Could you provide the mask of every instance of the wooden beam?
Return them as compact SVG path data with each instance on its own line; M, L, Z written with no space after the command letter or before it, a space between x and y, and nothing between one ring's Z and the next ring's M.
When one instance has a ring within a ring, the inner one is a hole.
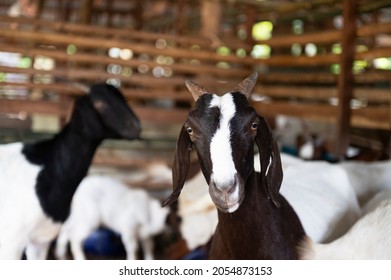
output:
M338 107L325 104L308 104L297 102L252 102L252 104L258 113L266 117L274 117L277 115L284 115L297 117L319 121L323 122L336 123L336 118L338 111ZM389 114L389 108L384 106L382 107L366 107L352 111L352 117L351 126L362 128L391 130L391 125L388 118Z
M56 33L38 32L34 32L19 30L16 33L14 30L4 29L0 29L0 35L11 40L16 43L22 43L31 42L49 44L53 44L62 46L66 46L71 43L75 44L78 48L88 48L95 49L97 48L106 50L115 47L132 50L134 53L143 54L147 53L154 56L164 55L179 58L187 59L189 58L202 60L219 63L224 61L227 62L238 63L249 65L253 65L254 61L252 57L248 57L240 58L235 55L220 55L215 52L207 50L196 50L180 48L165 48L161 49L157 48L153 45L149 44L136 43L124 40L114 39L109 40L97 37L89 37L78 35L60 34Z
M12 113L16 114L23 113L29 114L36 113L55 115L62 117L67 116L70 104L61 104L56 102L42 101L23 100L5 99L1 99L0 104L0 112L7 113Z
M59 50L43 49L28 49L14 45L2 45L0 42L0 48L2 51L19 53L29 56L41 55L58 60L72 62L90 64L115 64L137 68L140 64L140 60L135 59L125 60L100 55L77 52L73 55L69 55L64 52ZM248 69L232 68L220 68L213 65L204 64L198 65L192 65L189 63L177 63L167 66L172 70L179 73L200 74L209 74L216 75L216 79L220 76L225 78L234 77L244 77L252 73ZM162 65L152 60L144 61L141 63L147 66L151 69L157 66L161 66Z
M356 0L343 0L343 22L342 51L340 64L341 66L341 70L338 81L338 110L337 115L336 138L336 150L335 154L341 161L345 156L349 143L349 139L351 119L351 109L350 104L353 94L354 77L352 69L355 55L356 22L358 6Z
M61 117L68 117L73 104L73 102L62 104L55 102L26 100L4 99L0 99L0 112L18 114L22 112L28 114L37 113L55 115ZM131 106L140 119L142 123L167 124L180 124L184 122L189 110L183 109L165 109L153 107L139 106Z

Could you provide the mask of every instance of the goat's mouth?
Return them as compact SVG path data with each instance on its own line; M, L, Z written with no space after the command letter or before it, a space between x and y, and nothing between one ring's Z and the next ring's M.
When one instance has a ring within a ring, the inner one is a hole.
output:
M125 129L123 129L119 131L120 137L126 139L131 140L140 139L141 132L141 128L137 126L134 127Z
M210 193L212 200L216 206L218 210L224 213L232 213L236 211L238 209L242 202L244 198L244 192L240 190L242 188L238 188L237 194L233 195L229 195L229 194L225 195L223 194L218 190L210 188Z
M236 211L239 207L240 206L242 201L243 201L244 195L238 200L239 201L233 203L219 204L215 203L216 206L221 212L226 213L232 213Z

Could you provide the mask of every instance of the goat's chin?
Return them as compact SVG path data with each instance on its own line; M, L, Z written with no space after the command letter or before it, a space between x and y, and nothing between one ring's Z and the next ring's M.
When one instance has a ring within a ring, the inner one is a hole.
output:
M218 202L220 203L214 202L217 208L220 212L227 213L232 213L236 211L240 206L243 200L244 196L245 195L241 195L237 201L230 201L229 203L225 202Z
M234 205L228 207L224 206L224 207L217 205L216 205L219 211L223 212L224 213L232 213L236 211L239 207L240 205L239 203L235 203Z

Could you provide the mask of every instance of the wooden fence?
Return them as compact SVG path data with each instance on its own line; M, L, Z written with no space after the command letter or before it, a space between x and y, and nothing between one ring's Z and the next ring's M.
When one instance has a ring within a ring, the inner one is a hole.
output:
M227 92L245 77L255 71L260 72L259 81L254 90L253 105L261 114L271 118L279 114L329 122L338 125L338 112L345 110L351 112L350 127L391 130L391 112L390 71L381 71L368 67L355 75L351 86L353 93L351 106L342 108L338 86L342 76L330 73L330 67L342 61L343 55L330 52L332 44L340 43L343 37L343 30L328 30L310 34L275 36L268 40L253 43L271 46L271 56L267 58L255 58L250 55L253 46L237 40L227 42L213 41L209 39L142 32L128 29L113 29L68 23L39 20L19 19L0 16L0 50L2 54L15 53L31 59L30 65L18 66L0 65L0 112L18 114L22 111L26 114L40 113L58 116L65 120L69 114L74 97L83 94L77 84L87 85L108 80L118 84L145 126L154 125L158 127L181 124L192 105L192 99L184 85L184 79L191 79L218 93ZM391 23L380 23L358 27L354 40L355 46L374 39L378 34L391 34ZM391 57L391 48L368 43L364 51L355 50L354 59L365 61L370 66L375 58ZM294 44L304 45L310 43L319 47L325 46L325 51L314 56L281 54L273 50L288 49ZM37 60L48 57L53 66L49 69L34 67ZM17 74L22 75L23 80L13 80L6 77ZM12 95L21 90L25 95Z

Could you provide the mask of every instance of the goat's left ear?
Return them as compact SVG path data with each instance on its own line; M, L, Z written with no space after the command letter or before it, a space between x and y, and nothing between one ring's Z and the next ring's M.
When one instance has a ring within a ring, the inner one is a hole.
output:
M281 185L283 177L282 165L281 162L279 148L277 143L272 135L272 131L269 125L263 117L258 116L260 121L257 133L255 140L260 154L261 178L262 185L265 187L269 197L276 206L280 208L280 196L279 192Z
M173 184L173 192L167 200L163 203L163 207L171 204L177 200L184 185L188 172L190 164L190 154L192 147L192 143L189 135L186 130L184 126L183 126L180 133L179 137L177 141L175 156L173 166L172 180Z

